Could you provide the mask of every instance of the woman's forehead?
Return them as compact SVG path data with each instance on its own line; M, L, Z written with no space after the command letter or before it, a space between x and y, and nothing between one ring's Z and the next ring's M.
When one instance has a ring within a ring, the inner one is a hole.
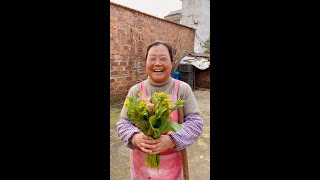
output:
M149 50L150 53L151 51L154 52L164 52L169 53L169 51L167 47L161 44L160 45L156 45L151 47Z
M169 56L168 53L158 53L156 52L152 53L154 52L150 52L149 51L148 56Z
M162 48L158 47L160 48L155 47L155 48L152 47L149 49L148 56L169 56L169 52L167 48L165 47L160 47Z

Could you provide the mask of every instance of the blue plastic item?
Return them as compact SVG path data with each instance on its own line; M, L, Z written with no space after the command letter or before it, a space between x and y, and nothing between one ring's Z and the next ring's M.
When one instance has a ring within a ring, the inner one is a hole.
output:
M178 71L176 71L172 73L172 77L175 79L180 80L180 72Z

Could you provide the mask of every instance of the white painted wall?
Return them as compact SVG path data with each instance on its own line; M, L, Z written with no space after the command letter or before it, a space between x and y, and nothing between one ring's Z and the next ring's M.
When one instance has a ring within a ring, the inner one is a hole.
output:
M182 15L180 23L194 28L197 29L195 39L194 52L199 53L203 53L206 49L202 47L203 43L207 40L210 35L210 0L182 0ZM196 19L197 23L194 22Z

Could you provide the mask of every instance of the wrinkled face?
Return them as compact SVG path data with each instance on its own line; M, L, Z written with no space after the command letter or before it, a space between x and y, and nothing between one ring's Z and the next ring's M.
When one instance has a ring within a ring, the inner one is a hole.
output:
M146 71L150 78L155 82L156 82L160 83L165 81L170 77L172 68L172 63L170 57L169 52L166 46L161 44L153 46L149 49L146 61Z

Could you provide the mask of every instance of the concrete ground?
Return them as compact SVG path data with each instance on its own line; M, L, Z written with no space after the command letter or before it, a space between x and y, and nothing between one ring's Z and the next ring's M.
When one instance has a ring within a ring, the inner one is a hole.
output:
M194 94L197 100L201 113L204 123L203 133L195 143L187 148L190 180L210 180L210 90L194 90ZM110 118L110 176L111 180L129 180L130 178L129 148L127 148L119 138L117 134L116 125L122 105L111 105Z

